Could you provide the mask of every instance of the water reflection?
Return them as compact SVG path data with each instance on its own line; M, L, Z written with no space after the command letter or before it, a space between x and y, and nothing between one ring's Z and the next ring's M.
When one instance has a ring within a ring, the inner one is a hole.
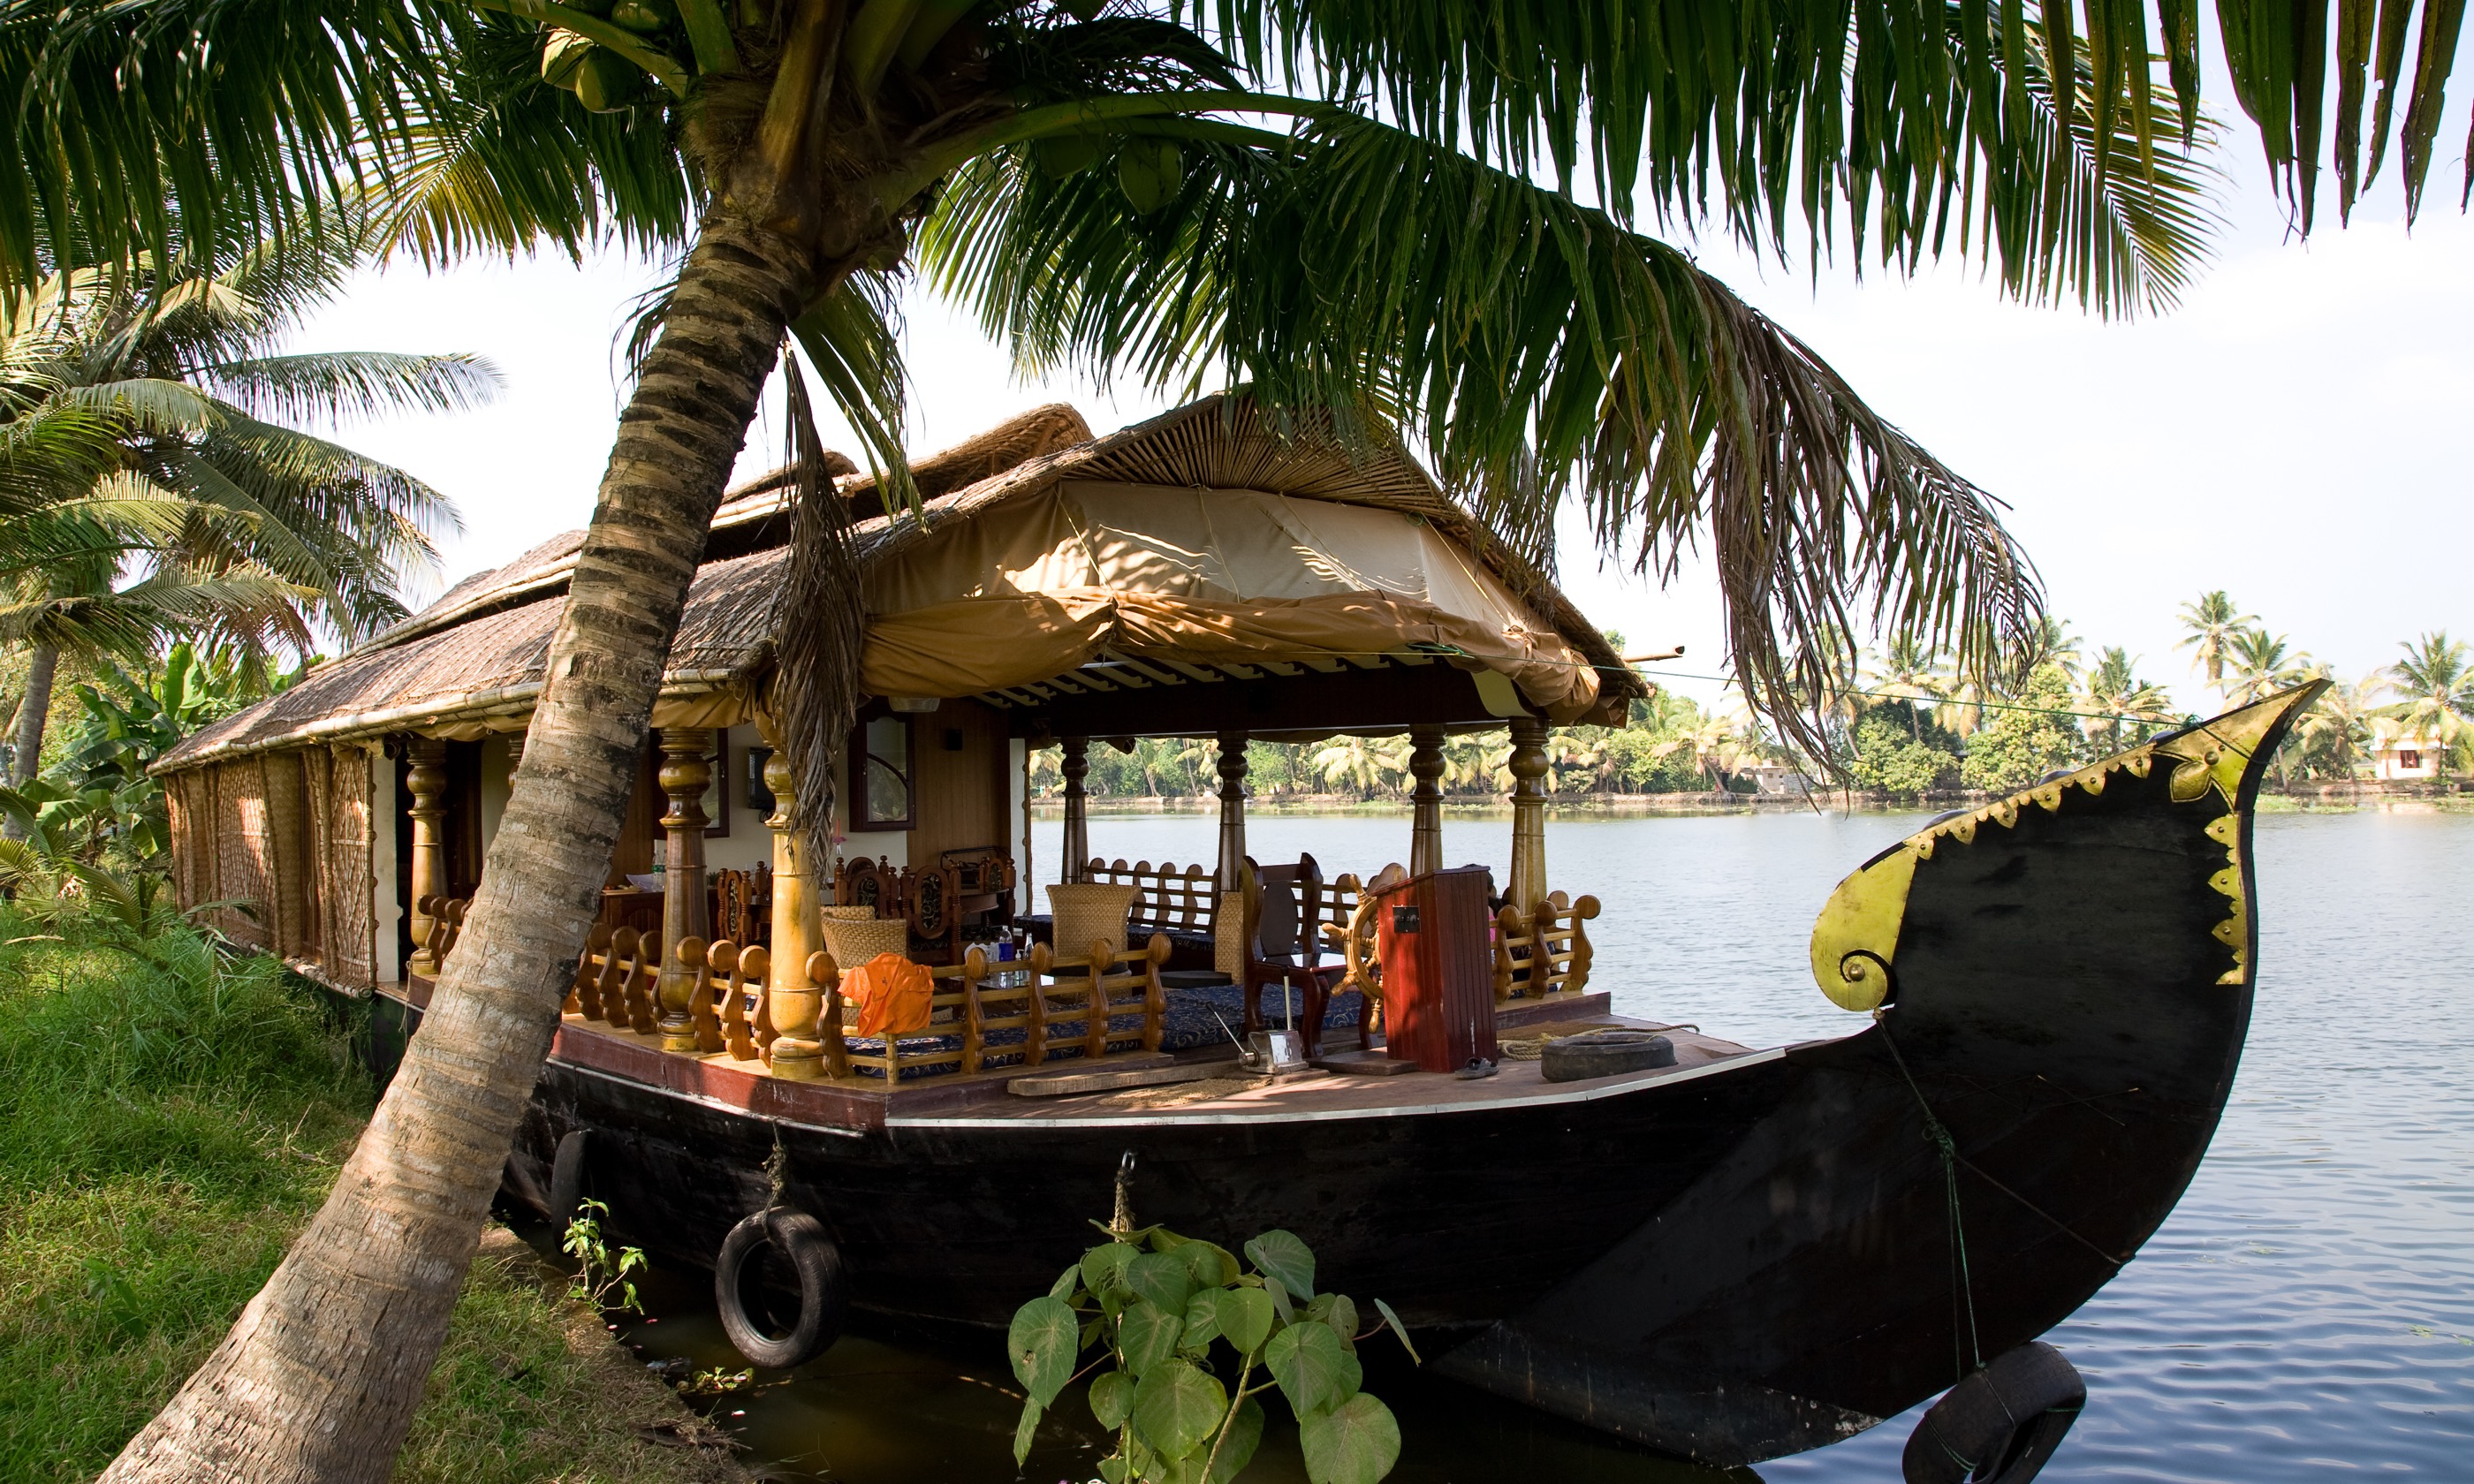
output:
M2090 1408L2045 1479L2132 1478L2282 1484L2355 1468L2432 1480L2474 1477L2474 1041L2473 817L2361 812L2267 816L2259 822L2262 987L2244 1066L2213 1150L2176 1213L2121 1277L2050 1335L2089 1378ZM1761 813L1686 818L1562 817L1549 826L1549 876L1555 887L1600 896L1598 977L1623 1012L1689 1020L1752 1044L1844 1034L1859 1023L1821 999L1804 963L1812 913L1844 873L1921 822L1914 816ZM1016 1479L1009 1449L1019 1400L995 1339L863 1328L788 1379L716 1408L781 1478L898 1484ZM1910 1417L1827 1449L1729 1474L1683 1466L1412 1370L1369 1347L1369 1386L1400 1414L1407 1452L1394 1477L1413 1484L1571 1478L1630 1484L1895 1480ZM1264 814L1250 822L1252 853L1269 861L1310 850L1329 872L1368 872L1406 853L1405 818ZM649 1355L735 1368L701 1274L673 1274L649 1286L658 1322L625 1331ZM1109 857L1208 860L1215 824L1206 816L1095 817L1093 849ZM1106 1443L1077 1399L1056 1406L1022 1479L1082 1480ZM1445 859L1505 866L1508 822L1456 814L1445 821ZM1293 1434L1275 1426L1247 1480L1303 1480ZM1035 841L1035 870L1055 875L1055 822Z

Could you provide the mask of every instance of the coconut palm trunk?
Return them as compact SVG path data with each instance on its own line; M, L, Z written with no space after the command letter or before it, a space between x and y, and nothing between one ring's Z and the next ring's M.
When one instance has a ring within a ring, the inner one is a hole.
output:
M621 820L665 660L712 518L792 315L812 289L807 253L791 241L726 214L707 219L624 413L548 662L548 679L463 939L401 1066L321 1211L217 1350L104 1475L107 1480L383 1481L422 1398L518 1123L544 1061Z
M25 690L20 703L12 740L12 754L9 781L12 787L21 787L33 779L37 772L48 712L55 685L60 653L56 646L43 645L36 647L31 654Z

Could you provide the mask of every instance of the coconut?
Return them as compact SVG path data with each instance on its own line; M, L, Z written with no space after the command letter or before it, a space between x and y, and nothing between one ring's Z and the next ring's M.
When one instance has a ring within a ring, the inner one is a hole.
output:
M546 35L541 63L541 75L545 81L555 86L571 89L588 55L596 45L592 39L574 32L553 27Z
M1039 169L1051 179L1061 180L1079 173L1097 162L1101 154L1100 140L1088 133L1069 133L1040 139L1031 146L1032 156Z
M648 34L660 30L676 18L675 7L667 0L618 0L610 9L609 18L616 24L641 34Z
M1182 154L1172 140L1136 138L1128 141L1120 155L1118 166L1118 184L1136 213L1147 215L1160 208L1174 196L1183 177Z
M643 81L643 74L609 49L596 47L586 55L573 84L577 97L589 110L599 113L618 111L632 103Z

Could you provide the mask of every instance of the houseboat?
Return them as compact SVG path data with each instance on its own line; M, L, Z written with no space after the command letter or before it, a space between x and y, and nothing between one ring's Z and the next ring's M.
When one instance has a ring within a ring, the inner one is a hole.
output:
M1844 1037L1769 1048L1613 1016L1589 924L1652 903L1599 900L1545 851L1546 754L1554 727L1621 721L1650 686L1545 577L1395 447L1270 420L1239 398L1212 398L1096 440L1068 408L1043 409L917 466L924 507L887 512L867 478L844 476L866 586L862 691L829 842L793 833L769 687L789 515L782 480L757 481L721 506L672 651L608 891L505 1178L507 1198L556 1217L591 1193L623 1240L716 1272L724 1320L754 1360L793 1365L832 1341L841 1308L999 1327L1078 1253L1128 1170L1142 1220L1232 1245L1272 1227L1302 1235L1335 1286L1385 1295L1445 1374L1677 1455L1730 1466L1832 1443L1949 1388L1994 1387L1999 1437L1953 1411L1935 1448L2004 1448L2031 1472L2076 1406L2066 1363L2033 1342L2128 1263L2189 1183L2224 1105L2248 1021L2256 959L2249 812L2267 762L2311 685L2181 730L1928 826L1859 866L1819 912L1811 962L1821 992L1853 1013ZM337 992L371 997L381 1024L409 1035L457 938L541 680L579 533L458 586L419 616L165 755L181 900ZM1417 786L1398 861L1257 861L1246 845L1246 744L1405 733ZM1091 748L1156 734L1210 740L1220 787L1216 857L1180 866L1095 852L1082 792ZM1446 736L1508 730L1512 849L1507 879L1442 858L1440 776ZM1063 846L1053 862L1032 853L1031 759L1050 746L1061 755Z

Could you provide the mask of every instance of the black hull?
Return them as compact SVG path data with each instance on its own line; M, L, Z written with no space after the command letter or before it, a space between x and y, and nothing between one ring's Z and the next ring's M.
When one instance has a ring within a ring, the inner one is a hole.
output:
M510 1163L510 1188L539 1206L559 1137L590 1129L589 1185L626 1239L673 1260L709 1264L728 1227L768 1200L765 1163L780 1139L789 1202L819 1216L841 1248L861 1305L887 1313L998 1326L1073 1259L1110 1203L1120 1155L1138 1154L1137 1216L1225 1242L1285 1226L1312 1244L1333 1287L1388 1298L1413 1327L1464 1340L1439 1363L1448 1375L1665 1451L1728 1466L1835 1442L1944 1389L1975 1364L2050 1329L2109 1280L2169 1214L2205 1152L2232 1082L2252 1002L2248 811L2262 764L2308 692L2281 698L1997 805L1917 850L1894 847L1840 891L1862 898L1889 871L1898 899L1857 922L1846 961L1894 967L1895 996L1877 1023L1848 1038L1471 1109L1370 1111L1308 1120L1180 1114L1032 1120L925 1114L855 1129L764 1114L553 1056ZM1956 1224L1934 1121L1949 1131L1958 1192ZM1953 1278L1962 1233L1968 1281Z

